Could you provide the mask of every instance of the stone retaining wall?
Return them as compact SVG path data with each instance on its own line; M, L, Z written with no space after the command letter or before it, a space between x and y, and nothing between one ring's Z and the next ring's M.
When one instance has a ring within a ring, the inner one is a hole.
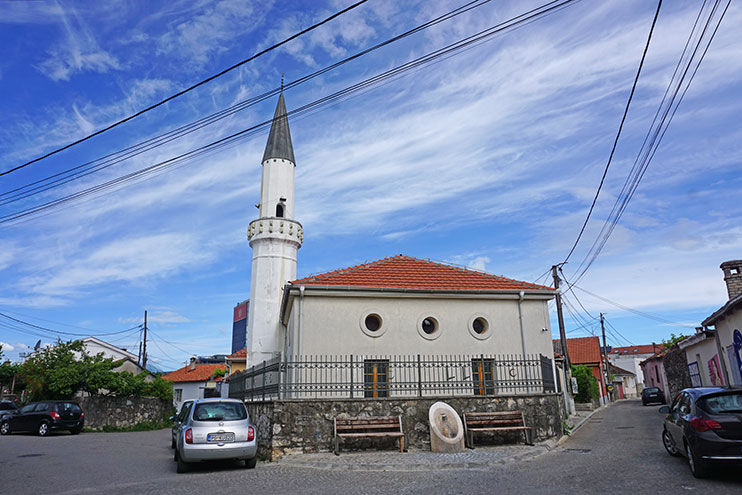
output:
M142 422L158 422L168 418L173 414L172 401L165 399L145 397L97 397L88 397L76 398L85 413L85 426L94 429L101 429L105 426L126 428Z
M245 403L258 430L259 455L268 459L277 459L287 453L300 452L304 453L328 451L333 450L333 419L337 417L372 416L402 416L403 428L407 436L408 444L411 448L430 450L428 412L431 405L440 400L450 405L463 417L464 412L523 410L527 426L533 427L534 442L562 435L562 413L559 394L531 396L491 397L461 397L406 399L288 400ZM341 450L368 448L393 450L398 447L395 439L372 439L346 440L341 443ZM493 444L523 442L523 432L507 432L488 436L478 435L477 444Z

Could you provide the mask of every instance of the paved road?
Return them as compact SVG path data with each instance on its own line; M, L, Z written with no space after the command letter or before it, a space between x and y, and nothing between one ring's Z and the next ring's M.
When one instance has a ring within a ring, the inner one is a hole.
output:
M713 480L697 480L692 477L683 459L672 458L665 453L659 438L662 417L655 407L642 407L638 401L623 401L599 412L561 447L529 461L515 462L482 469L399 472L302 469L279 463L259 463L255 470L246 470L239 464L200 466L191 473L177 476L169 444L169 431L130 433L87 433L77 436L62 433L46 438L20 434L0 438L0 483L3 493L21 494L32 493L105 493L110 494L161 493L286 493L293 490L308 493L422 493L429 495L440 493L605 493L630 494L684 493L691 490L700 493L742 493L742 474L719 473ZM405 455L389 451L402 464Z

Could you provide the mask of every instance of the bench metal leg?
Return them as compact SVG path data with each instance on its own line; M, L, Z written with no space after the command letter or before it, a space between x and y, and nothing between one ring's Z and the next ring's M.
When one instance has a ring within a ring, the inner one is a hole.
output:
M334 443L334 454L337 456L339 456L339 440L337 436L335 436Z
M532 431L530 430L522 430L524 431L525 441L526 445L532 446L534 445L532 441Z
M402 453L404 453L404 437L399 437L399 441L400 451Z

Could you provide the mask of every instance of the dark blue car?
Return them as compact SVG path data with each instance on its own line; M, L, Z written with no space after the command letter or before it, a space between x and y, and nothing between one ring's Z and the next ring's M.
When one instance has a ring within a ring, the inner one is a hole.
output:
M711 465L742 467L742 389L736 388L703 387L686 389L680 392L670 406L661 407L659 412L667 414L662 435L663 444L670 455L686 457L693 475L698 478L707 477Z

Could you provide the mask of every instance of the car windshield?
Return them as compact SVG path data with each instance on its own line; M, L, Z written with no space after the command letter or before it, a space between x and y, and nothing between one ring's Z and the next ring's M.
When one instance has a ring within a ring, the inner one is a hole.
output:
M734 413L738 413L742 412L742 392L737 392L735 393L731 393L703 398L699 401L698 406L704 410L712 414Z
M659 391L659 389L655 387L650 387L643 390L647 393L655 393Z
M208 421L243 420L247 418L247 412L245 407L242 403L222 402L209 402L196 405L193 418L198 421Z
M0 410L15 410L16 408L14 404L10 403L0 403Z

